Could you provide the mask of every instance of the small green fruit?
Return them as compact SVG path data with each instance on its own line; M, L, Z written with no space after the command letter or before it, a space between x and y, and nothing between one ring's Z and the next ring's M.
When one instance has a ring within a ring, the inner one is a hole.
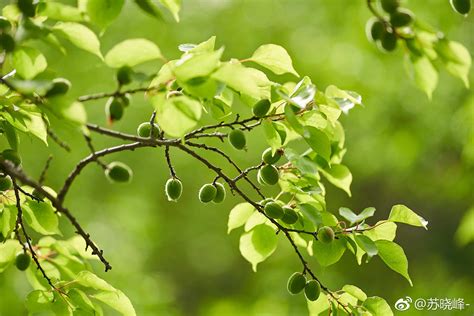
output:
M33 2L33 0L18 0L17 6L21 13L22 13L27 17L33 17L35 16L36 6Z
M108 179L112 182L119 182L123 183L130 182L133 175L133 173L131 169L125 164L120 162L113 162L108 165L106 170L105 172Z
M319 283L315 280L309 280L306 284L304 288L306 298L311 301L316 301L320 295L321 291L321 288Z
M276 202L268 202L264 207L264 211L267 216L274 219L279 219L283 217L284 213L283 208Z
M323 226L318 230L317 237L318 240L324 243L330 243L334 240L335 236L333 229L327 226Z
M287 285L288 292L293 295L295 295L299 293L305 288L306 282L306 278L303 273L295 272L289 279Z
M106 108L106 113L108 120L112 122L120 120L123 116L124 111L124 107L123 102L122 102L118 99L112 97L107 101Z
M298 215L296 211L289 207L283 207L284 214L282 218L282 221L285 223L290 225L295 224L298 220Z
M30 264L31 258L28 254L24 253L21 253L16 256L15 263L16 266L20 271L24 271L28 268Z
M234 129L229 133L228 138L230 143L235 149L240 150L244 149L246 146L246 138L244 132L240 130L236 129Z
M10 189L11 189L12 185L12 181L10 177L6 176L2 176L1 178L0 176L0 191L6 191Z
M367 38L371 41L375 42L381 39L385 31L385 27L384 23L377 18L373 18L369 19L366 25L366 30Z
M3 30L1 31L6 32L10 30L12 25L11 24L9 21L9 20L2 16L0 16L0 30Z
M272 155L272 148L269 148L265 150L262 155L262 161L266 163L267 164L273 164L277 163L282 156L283 154L283 150L279 149Z
M53 86L46 92L45 97L51 97L56 96L63 95L67 93L71 87L71 82L68 80L64 78L57 78L52 81L53 82Z
M10 35L5 33L1 33L3 34L0 34L0 47L2 48L7 52L12 52L15 48L15 42L14 38Z
M271 102L269 100L265 99L257 102L253 107L252 111L255 117L260 118L264 117L268 112L271 106Z
M402 8L394 12L390 15L390 22L392 26L397 28L406 26L412 23L414 19L414 15L410 10Z
M212 184L204 184L199 191L199 200L203 203L207 203L213 201L217 194L217 188Z
M399 0L381 0L381 5L384 11L388 12L386 13L391 13L395 11L399 6Z
M21 165L22 161L20 155L19 157L19 153L12 149L5 149L1 154L1 155L3 159L11 162L16 166L17 166Z
M117 80L120 85L126 85L132 82L132 78L131 78L133 71L129 66L124 66L120 68L119 68L117 72L116 77Z
M128 107L130 105L132 97L131 96L129 93L126 93L122 95L119 98L119 99L122 103L124 107Z
M261 201L260 200L260 205L264 206L270 202L274 202L275 201L271 198L267 198L265 199Z
M214 199L213 200L214 203L219 203L223 202L226 196L226 191L224 185L220 183L215 183L216 191L216 195Z
M387 32L389 31L385 32L381 40L381 48L386 51L389 52L393 51L396 49L397 43L397 35L392 32Z
M182 193L182 184L180 180L176 178L170 178L166 183L165 188L165 192L169 201L173 201L176 202L180 197Z
M454 10L459 13L463 15L468 15L471 9L471 0L450 0L451 5Z
M264 183L270 185L276 185L274 184L278 183L279 175L278 169L275 166L271 165L266 165L262 167L261 167L258 173L258 175Z
M150 122L143 122L145 123L141 123L137 129L137 134L141 137L146 138L150 137L150 136L154 138L158 137L160 133L160 129L158 125L154 123L153 126L153 132L151 132L151 126Z

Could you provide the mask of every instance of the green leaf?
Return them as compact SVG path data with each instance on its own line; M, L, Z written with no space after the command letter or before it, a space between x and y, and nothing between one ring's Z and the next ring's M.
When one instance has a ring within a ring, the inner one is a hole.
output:
M18 242L17 240L7 239L4 243L0 243L0 273L4 271L9 265L15 261L16 256L21 250L21 246Z
M250 60L272 71L276 74L280 75L286 73L291 73L295 75L295 76L299 76L293 67L291 58L286 50L282 47L277 45L271 44L267 44L259 47L253 54Z
M82 313L85 315L95 315L95 310L96 310L92 302L87 295L87 294L80 290L76 288L74 288L70 290L67 294L70 301L74 306L75 308L74 312L77 313Z
M252 269L256 272L258 263L265 261L276 249L277 245L277 236L273 228L267 225L263 224L257 226L249 232L243 234L240 239L240 243L239 248L241 253L244 258L252 264Z
M310 126L306 126L304 129L305 131L303 136L307 144L310 146L312 150L328 162L329 162L331 154L331 144L329 139L327 135L323 132L314 127ZM343 168L337 168L335 174L338 176L342 176L345 174L341 171L344 171ZM347 186L348 179L344 179L346 186ZM348 193L350 196L350 191ZM335 181L339 184L339 182ZM335 180L335 178L332 179Z
M326 311L330 308L330 305L328 299L326 295L322 293L318 298L316 301L312 301L306 300L308 306L309 316L318 316L323 315L322 313Z
M85 110L84 105L80 102L74 101L68 97L54 97L48 99L47 108L60 118L64 118L71 123L80 125L84 125L87 121L87 114Z
M347 208L341 207L339 210L339 214L350 222L350 225L361 222L366 219L373 216L375 212L375 208L371 207L365 209L358 215L357 215Z
M160 20L162 19L162 15L161 12L157 6L153 4L150 0L135 0L135 2L140 8L144 12L150 15L151 16L156 18Z
M100 44L99 40L94 32L87 27L81 24L72 22L58 22L53 28L55 31L66 38L73 44L79 48L91 53L103 59L100 49Z
M29 133L37 137L41 140L47 145L47 135L48 137L47 130L47 126L41 114L42 113L34 112L29 112L27 113L27 117L25 120L25 125Z
M277 131L274 127L273 123L270 119L266 119L262 121L262 124L267 142L271 147L274 150L276 150L282 146L282 144L280 136Z
M159 0L161 4L169 10L172 14L174 19L178 22L179 22L179 12L181 8L181 0Z
M42 72L47 69L47 62L45 56L41 52L34 48L24 46L19 48L14 51L12 63L18 74L25 79L32 79Z
M374 241L372 240L368 237L364 235L355 235L355 240L359 247L366 252L369 258L374 256L377 255L378 251L377 247Z
M152 102L157 112L157 122L164 131L171 136L176 137L182 137L187 132L194 128L201 117L202 109L202 105L197 101L188 97L183 95L184 96L173 97L164 100L162 96L156 96L152 98Z
M199 54L186 54L179 60L174 64L173 72L178 80L185 82L189 80L194 78L205 77L209 75L219 66L221 57L224 49L220 49L212 52L206 52Z
M331 85L326 88L325 92L325 96L330 99L334 100L341 110L347 115L351 109L355 107L355 105L362 105L362 97L358 94L352 91L342 90L337 87L333 85Z
M47 1L49 2L44 2L39 5L38 10L39 15L48 17L50 19L66 22L80 22L84 20L84 16L82 12L78 8L68 5L57 2Z
M53 293L45 291L40 290L36 290L31 292L27 295L25 304L27 309L30 313L38 313L46 311L51 310L51 305L54 299Z
M91 20L91 22L97 25L102 28L106 28L113 21L117 18L121 11L125 2L124 0L87 0L87 4L86 9L87 9L87 13Z
M228 233L229 233L233 230L244 225L252 214L254 213L255 209L251 204L247 203L242 203L238 204L231 210L229 214L228 225Z
M412 66L410 73L416 85L427 94L428 98L431 99L433 91L434 91L438 83L438 72L431 62L428 57L424 55L420 56L415 55L411 54L409 58Z
M398 222L408 224L414 226L427 228L428 222L420 216L407 207L403 205L396 205L392 207L392 208L388 219L393 222Z
M352 175L349 169L345 165L339 164L332 164L331 167L320 171L325 176L328 181L337 187L343 190L350 196L351 196L350 186L352 182Z
M359 288L353 285L344 285L342 289L342 290L356 298L358 300L363 302L367 299L367 295Z
M17 150L18 148L19 141L19 137L15 130L15 128L7 122L5 120L2 125L4 132L9 144L12 149Z
M259 225L267 223L271 223L269 221L262 213L258 212L253 212L246 222L244 227L244 231L247 232L251 231L253 228Z
M217 80L226 84L227 86L240 93L248 96L257 100L270 98L270 89L271 83L264 73L255 69L245 67L239 63L231 62L223 64L217 71L212 74L212 77Z
M93 289L101 291L112 291L110 292L116 291L116 289L105 281L89 271L82 271L77 274L75 281L80 285L84 286L84 287Z
M120 290L116 290L114 291L105 291L92 295L92 297L104 303L120 313L121 314L127 316L132 316L137 315L132 304L128 297Z
M378 249L378 254L382 260L386 263L387 266L407 279L411 286L413 286L412 282L408 273L408 261L404 252L402 248L397 244L391 241L385 240L376 240L375 243Z
M390 307L386 301L382 298L375 296L371 297L368 297L364 302L362 306L366 308L371 314L373 316L392 316L394 315Z
M372 229L364 231L364 233L363 234L375 241L378 240L386 240L393 241L396 235L396 232L397 226L395 223L387 221L380 221L376 223Z
M146 62L158 59L162 59L163 57L160 50L156 44L146 39L136 38L138 39L128 39L114 46L105 56L105 61L108 66L115 68L119 68L123 66L128 66L132 67L140 64Z
M310 204L306 203L303 203L299 205L300 212L301 211L305 217L306 218L311 221L314 225L316 227L320 226L323 222L323 219L320 211L314 206Z
M324 243L316 240L313 244L314 255L321 266L328 266L338 262L344 253L346 249L345 245L345 241L340 239L336 239L330 243Z
M458 245L463 246L467 245L470 242L474 241L474 207L471 208L471 209L466 212L462 218L460 223L456 232L455 238Z
M461 79L464 83L467 89L469 87L469 79L468 77L472 62L471 56L468 50L460 43L443 39L436 42L435 48L445 66L447 71L452 75Z
M26 221L29 226L40 234L47 235L60 234L59 227L59 221L57 216L52 206L48 203L44 202L28 201L23 206L24 212L24 216Z

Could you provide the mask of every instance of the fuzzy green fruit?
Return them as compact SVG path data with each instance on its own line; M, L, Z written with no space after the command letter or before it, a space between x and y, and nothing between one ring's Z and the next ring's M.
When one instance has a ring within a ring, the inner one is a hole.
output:
M327 226L323 226L318 230L317 237L318 240L324 243L330 243L334 240L335 236L333 229Z
M19 157L19 153L12 149L5 149L1 154L1 155L3 159L11 162L16 166L17 166L21 165L22 161L20 155Z
M106 115L109 121L111 121L111 122L120 120L123 116L124 110L124 105L122 101L121 103L121 100L114 98L109 98L109 99L106 104Z
M271 102L269 100L265 99L257 102L253 107L252 111L255 117L261 118L265 116L268 112L271 106Z
M0 47L7 52L12 52L15 48L15 42L14 38L10 35L5 33L1 33L3 34L0 34Z
M306 298L311 301L316 301L320 295L321 291L321 288L319 283L315 280L309 280L306 284L304 288Z
M31 258L28 254L24 253L21 253L16 256L15 263L16 266L20 271L24 271L28 268L30 264Z
M230 143L235 149L240 150L244 149L246 146L246 138L244 132L240 130L236 129L234 129L229 133L228 138Z
M300 293L305 287L306 283L306 278L303 273L295 272L289 279L287 285L288 292L293 295Z
M459 13L463 15L468 15L471 9L471 0L450 0L451 5L454 10Z
M262 167L261 167L258 173L258 178L259 176L264 183L264 184L273 185L277 184L279 179L279 174L278 170L275 166L271 165L266 165Z
M165 192L169 201L173 201L176 202L180 197L182 193L182 188L183 188L182 184L180 180L176 178L170 178L166 183L165 188Z
M203 203L207 203L213 201L217 194L217 188L212 184L204 184L199 191L199 200Z
M388 12L386 13L391 13L395 11L399 6L399 0L381 0L381 5L384 11Z
M223 202L226 196L226 191L224 185L220 183L215 183L216 191L216 195L213 200L214 203L219 203Z
M63 95L67 93L71 87L71 82L68 80L64 78L57 78L52 81L53 83L52 87L46 92L45 97L51 97L56 96Z
M129 66L123 66L117 70L116 76L117 82L118 80L119 85L126 85L132 82L132 78L131 78L133 71Z
M158 125L154 123L153 126L153 131L151 134L151 130L152 130L150 122L144 122L139 125L137 129L137 134L141 137L145 138L149 138L150 136L154 138L158 137L161 131Z
M368 39L373 42L377 41L381 39L385 31L385 27L384 23L377 18L373 17L374 18L369 19L366 25L366 34Z
M272 148L268 148L263 152L262 157L262 161L266 163L267 164L273 164L277 163L282 156L283 155L283 151L282 149L278 149L275 153L276 154L272 154Z
M10 177L6 176L2 176L1 178L0 176L0 191L6 191L10 189L11 189L12 185L12 181Z
M392 32L385 32L382 38L380 43L381 48L385 51L390 52L395 50L397 45L397 36Z
M283 217L284 213L283 208L276 202L268 202L264 207L264 211L267 216L274 219L279 219Z
M394 12L390 15L390 22L392 26L397 28L406 26L412 23L414 19L414 15L410 10L402 8Z
M293 209L289 207L283 207L283 209L284 213L282 218L281 218L283 222L290 225L295 224L298 220L299 217L298 216L297 212Z
M105 172L108 179L112 182L119 182L123 183L130 182L133 175L133 173L131 169L125 164L120 162L113 162L108 165L106 170Z

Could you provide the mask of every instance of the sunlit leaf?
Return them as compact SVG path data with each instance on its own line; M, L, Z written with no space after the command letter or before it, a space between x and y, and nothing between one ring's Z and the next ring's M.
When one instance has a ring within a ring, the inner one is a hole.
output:
M252 264L252 269L256 272L258 263L265 261L276 249L277 245L277 236L272 228L267 225L263 224L257 226L249 232L243 234L240 239L240 243L239 248L241 253L244 258Z

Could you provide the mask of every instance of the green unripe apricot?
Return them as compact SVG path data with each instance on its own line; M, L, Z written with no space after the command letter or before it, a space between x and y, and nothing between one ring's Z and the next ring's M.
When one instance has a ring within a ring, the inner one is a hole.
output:
M262 155L262 161L266 163L267 164L274 164L279 161L283 154L283 150L279 149L274 153L276 154L272 154L272 148L269 148L265 150Z
M213 201L217 194L217 188L212 184L204 184L199 191L199 200L203 203L207 203Z
M244 149L246 145L246 138L244 132L240 130L236 129L234 129L229 133L228 138L230 143L235 149L240 150Z
M262 167L261 167L258 173L258 176L264 184L273 185L278 184L279 174L278 170L275 166L271 165L266 165Z
M22 13L27 17L31 17L35 16L36 7L33 2L33 0L18 0L17 6L21 13Z
M219 203L223 202L226 196L226 191L224 185L220 183L215 183L214 185L216 188L216 195L213 200L214 203Z
M176 202L180 197L182 193L182 184L180 180L176 178L170 178L166 183L165 188L165 192L169 201L174 201Z
M10 189L11 189L12 185L12 181L10 177L6 176L2 176L1 178L0 176L0 191L6 191Z
M381 5L384 11L388 12L386 13L391 13L395 11L399 6L399 0L381 0Z
M264 207L264 211L267 216L274 219L279 219L283 217L284 213L284 211L282 207L276 202L268 202Z
M119 84L122 85L126 85L130 83L131 83L132 79L131 77L133 72L133 70L128 66L123 66L117 70L116 78Z
M274 200L270 198L267 198L263 200L259 203L263 206L264 206L270 202L273 202Z
M16 166L19 166L22 162L21 158L18 153L18 152L12 149L5 149L1 154L2 158L11 162Z
M11 22L10 24L9 20L2 16L0 16L0 29L4 31L9 31L11 28Z
M109 98L106 105L106 113L107 117L111 122L120 120L123 116L124 110L124 104L119 99L115 98Z
M390 15L390 22L393 27L403 27L408 25L412 23L414 19L414 15L413 14L410 10L401 8Z
M320 295L321 291L321 288L319 283L315 280L309 280L306 284L304 288L306 298L311 301L316 301Z
M306 283L306 278L303 273L296 272L292 275L291 275L288 281L287 286L288 292L293 295L300 293L305 287Z
M317 237L318 240L324 243L330 243L334 240L335 236L333 229L327 226L323 226L318 230Z
M283 222L290 225L295 224L298 220L298 215L296 211L289 207L283 207L283 209L284 213L282 218L281 218Z
M108 179L112 182L119 182L123 183L130 182L133 175L133 171L125 164L120 162L113 162L108 165L106 170L105 172Z
M144 122L139 125L137 129L137 134L141 137L147 138L151 136L151 137L155 138L159 136L160 132L160 129L158 125L154 123L153 124L153 132L151 132L152 128L150 122Z
M384 23L377 18L373 18L369 19L366 26L366 33L369 40L374 42L380 40L382 37L385 31L385 27Z
M1 34L0 35L0 47L7 52L12 52L15 48L15 41L13 37L9 34L3 33Z
M20 271L24 271L28 268L30 264L31 258L28 254L24 253L21 253L16 256L15 263L16 266Z
M253 107L252 111L254 115L255 116L259 118L264 117L268 112L271 106L271 102L269 100L265 99L257 102Z
M463 15L467 15L470 12L471 8L471 0L450 0L451 5L455 11Z
M386 51L389 52L393 51L396 49L397 43L397 35L392 32L388 32L386 31L383 36L381 40L381 48Z
M63 95L67 93L71 87L71 82L68 80L64 78L57 78L53 80L53 84L51 88L46 92L45 96L47 97L51 97L61 95Z

